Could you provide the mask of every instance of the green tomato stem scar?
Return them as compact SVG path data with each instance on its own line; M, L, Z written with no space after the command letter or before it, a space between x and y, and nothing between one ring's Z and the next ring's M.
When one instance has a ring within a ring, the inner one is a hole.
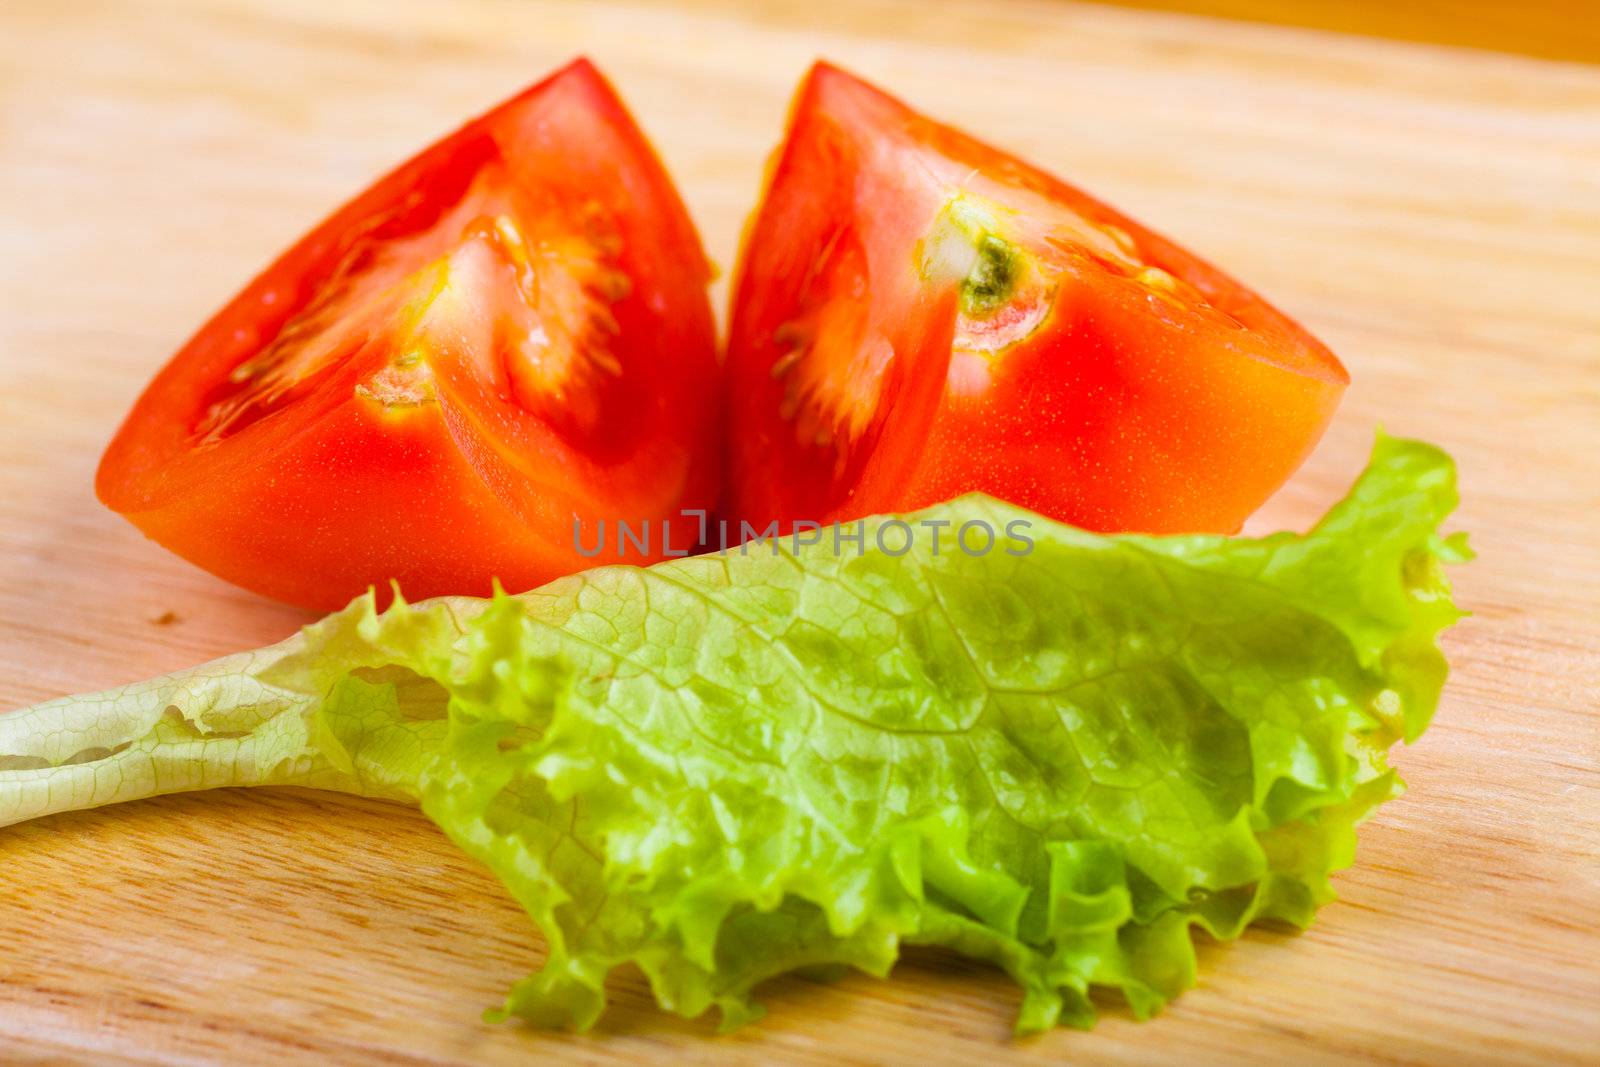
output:
M962 283L960 300L962 313L972 317L981 317L1008 303L1014 292L1019 273L1021 254L1014 244L992 233L984 233L976 243L976 259Z
M1011 302L1026 271L1026 254L1016 243L1001 235L1000 208L971 193L961 192L952 196L941 210L917 250L919 271L924 280L936 283L959 280L960 311L969 318L983 318Z

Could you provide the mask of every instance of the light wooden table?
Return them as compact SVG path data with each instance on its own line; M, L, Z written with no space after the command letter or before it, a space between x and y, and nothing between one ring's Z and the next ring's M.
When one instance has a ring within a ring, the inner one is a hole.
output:
M1259 21L1408 40L1487 49L1568 61L1600 62L1600 10L1593 0L1447 0L1443 3L1414 0L1117 0L1104 1L1125 6Z
M1461 460L1462 515L1482 558L1459 575L1459 598L1476 613L1446 641L1456 670L1433 730L1399 758L1413 789L1366 826L1357 866L1337 879L1342 896L1304 937L1264 931L1203 951L1201 984L1150 1025L1110 1012L1096 1031L1008 1042L1015 993L996 973L942 956L913 955L889 981L777 982L766 1022L727 1038L653 1013L638 976L625 976L601 1032L580 1038L481 1024L477 1012L540 960L541 943L506 894L413 811L286 790L179 797L47 820L0 834L0 1061L430 1063L676 1060L846 1062L1399 1063L1594 1062L1600 1046L1600 459L1600 69L1302 31L1048 2L667 3L193 3L155 9L100 3L13 0L0 9L0 708L138 678L281 637L306 617L226 586L156 548L91 498L97 455L142 384L195 325L302 228L396 159L581 50L611 73L679 179L715 258L727 265L793 84L813 56L833 56L936 114L1049 166L1235 270L1303 320L1345 357L1356 382L1323 448L1253 525L1304 524L1357 470L1376 424L1443 443Z

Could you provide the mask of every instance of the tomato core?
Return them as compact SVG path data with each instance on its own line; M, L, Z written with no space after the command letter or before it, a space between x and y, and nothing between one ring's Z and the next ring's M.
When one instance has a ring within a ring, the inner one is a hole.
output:
M470 367L502 398L558 427L580 432L597 427L601 384L621 375L621 364L611 349L619 328L609 308L631 290L627 275L613 265L621 243L588 209L578 235L518 221L539 216L520 203L500 165L488 164L458 201L430 217L406 218L406 203L350 238L338 264L266 346L234 368L207 399L192 432L198 446L213 445L291 405L329 380L337 369L355 362L359 378L354 394L398 413L438 399L433 362L441 352L460 347L462 336L487 331L487 344L471 346Z

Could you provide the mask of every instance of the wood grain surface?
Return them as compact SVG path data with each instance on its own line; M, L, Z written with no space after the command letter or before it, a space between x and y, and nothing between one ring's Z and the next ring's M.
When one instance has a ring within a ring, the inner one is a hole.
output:
M1124 6L1293 25L1382 37L1505 51L1559 60L1600 62L1600 10L1593 0L1433 0L1176 0L1098 0Z
M1148 1025L1109 1007L1099 1029L1008 1040L1017 995L997 973L940 955L912 955L889 981L775 982L767 1021L729 1037L654 1013L638 974L621 976L600 1032L578 1038L481 1023L478 1012L541 959L542 943L507 895L414 811L290 790L191 795L44 820L0 833L0 1062L430 1064L647 1061L1489 1064L1600 1062L1600 123L1600 68L1304 31L1035 0L588 3L256 2L149 5L13 0L0 7L0 708L139 678L282 637L307 617L229 587L165 553L94 502L89 482L99 451L142 385L191 329L298 232L395 160L581 51L612 75L680 182L715 259L727 266L794 83L812 57L831 56L939 115L1063 174L1232 269L1304 321L1344 357L1356 381L1323 447L1251 526L1303 525L1337 495L1362 462L1375 425L1441 442L1461 461L1465 527L1482 557L1458 575L1459 598L1476 613L1446 639L1455 672L1432 730L1398 758L1412 789L1369 823L1338 902L1302 937L1269 930L1202 951L1201 984Z

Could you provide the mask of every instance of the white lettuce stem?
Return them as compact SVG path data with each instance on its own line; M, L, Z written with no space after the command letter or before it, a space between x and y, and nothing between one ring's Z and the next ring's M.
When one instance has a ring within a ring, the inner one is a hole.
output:
M270 648L230 656L196 668L98 693L60 698L0 716L0 827L58 812L96 807L163 794L220 787L299 783L339 788L340 776L317 750L308 716L320 700L258 680L261 672L298 648L299 637Z

